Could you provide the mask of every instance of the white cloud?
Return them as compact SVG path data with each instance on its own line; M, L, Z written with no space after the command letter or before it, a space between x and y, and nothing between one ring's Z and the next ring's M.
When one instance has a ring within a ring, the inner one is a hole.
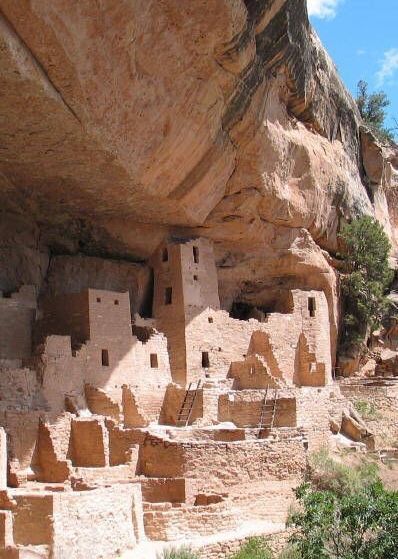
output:
M308 12L310 16L317 17L323 19L330 19L335 17L338 5L340 4L342 0L307 0Z
M379 70L376 75L377 83L378 87L382 86L387 78L392 78L395 73L398 69L398 48L392 48L384 53L383 59L381 61L381 66Z

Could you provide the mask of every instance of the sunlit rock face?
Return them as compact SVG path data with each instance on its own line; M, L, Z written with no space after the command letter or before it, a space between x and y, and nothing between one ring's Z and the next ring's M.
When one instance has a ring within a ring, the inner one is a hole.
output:
M144 262L166 236L206 235L215 241L222 303L227 308L235 299L263 301L271 289L295 286L325 289L331 305L332 324L337 332L338 317L336 277L323 250L336 252L341 221L362 213L376 213L395 240L396 213L389 202L395 195L397 157L377 146L373 137L359 129L359 117L355 104L340 81L335 68L309 24L304 0L205 0L199 3L176 0L110 0L75 2L64 0L0 0L1 130L1 204L8 213L0 254L9 270L0 277L6 290L27 282L42 286L50 256L76 253ZM10 246L16 249L9 260Z

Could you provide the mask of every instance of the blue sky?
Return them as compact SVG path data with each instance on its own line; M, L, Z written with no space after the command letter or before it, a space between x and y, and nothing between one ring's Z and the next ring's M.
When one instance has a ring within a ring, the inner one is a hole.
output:
M371 92L381 90L385 91L391 102L388 112L387 126L394 126L393 116L398 119L398 0L307 0L310 17L312 23L335 63L343 80L350 91L355 95L357 83L360 79L367 81Z

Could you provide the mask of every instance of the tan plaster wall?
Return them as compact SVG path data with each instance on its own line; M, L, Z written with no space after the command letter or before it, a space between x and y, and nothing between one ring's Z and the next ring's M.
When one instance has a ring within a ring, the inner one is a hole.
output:
M219 421L231 421L238 427L257 427L260 421L265 391L251 390L244 390L246 391L230 392L219 397ZM276 406L274 427L296 427L297 423L296 412L296 402L295 398L289 398L277 397ZM269 398L273 398L273 391L270 391Z
M110 559L120 557L122 553L133 548L137 540L133 525L134 505L141 505L134 502L139 496L134 485L123 484L110 487L97 489L93 491L67 493L54 495L54 534L53 555L54 559L85 559L89 557L93 559Z

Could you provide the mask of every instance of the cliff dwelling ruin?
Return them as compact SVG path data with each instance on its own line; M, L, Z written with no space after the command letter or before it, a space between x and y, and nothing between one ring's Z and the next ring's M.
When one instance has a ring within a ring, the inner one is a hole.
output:
M0 559L159 559L164 550L186 543L203 559L227 559L252 534L283 540L294 492L308 471L310 457L324 447L393 464L398 458L398 320L370 336L367 361L337 355L342 327L340 237L342 226L361 215L373 215L382 225L392 245L391 261L397 254L398 156L396 146L384 147L362 122L360 114L310 23L305 0L68 0L0 0ZM377 413L364 419L356 404L371 398Z
M129 293L89 288L79 292L36 297L34 287L26 286L0 301L1 346L0 409L2 429L1 446L3 548L14 550L16 558L21 550L33 548L50 557L114 556L147 540L177 541L239 529L243 517L248 525L282 527L291 499L292 489L304 472L307 453L324 445L333 434L330 427L331 418L340 430L371 446L372 437L357 420L344 414L347 403L332 379L329 307L323 291L295 289L286 291L279 305L285 312L271 312L259 319L239 320L220 308L217 273L212 243L203 237L162 244L151 258L154 280L153 317L145 318L131 312ZM68 549L78 520L79 539Z

